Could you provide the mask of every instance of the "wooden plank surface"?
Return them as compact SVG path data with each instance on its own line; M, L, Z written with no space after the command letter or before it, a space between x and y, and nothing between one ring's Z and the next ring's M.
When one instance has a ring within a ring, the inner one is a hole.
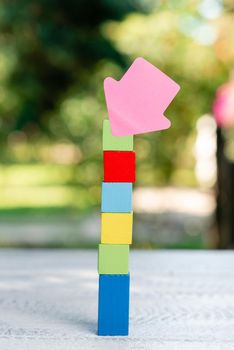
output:
M234 349L234 253L221 251L131 251L131 282L130 337L97 337L96 332L97 304L97 251L61 250L0 250L0 350L8 350L81 349L160 349Z

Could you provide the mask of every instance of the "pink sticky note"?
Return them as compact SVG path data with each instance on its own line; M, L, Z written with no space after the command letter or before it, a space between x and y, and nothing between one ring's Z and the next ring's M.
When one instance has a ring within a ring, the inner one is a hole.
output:
M165 117L163 113L180 89L179 85L157 68L143 58L137 58L132 64L119 82L108 76L104 81L104 89L110 123L113 135L118 136L125 136L166 129L170 127L170 121Z

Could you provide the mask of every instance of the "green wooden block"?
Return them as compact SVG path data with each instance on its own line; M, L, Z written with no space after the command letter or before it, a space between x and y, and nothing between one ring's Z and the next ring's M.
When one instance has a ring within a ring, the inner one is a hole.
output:
M104 120L103 123L103 150L128 150L132 151L133 149L133 137L132 135L128 136L120 136L122 137L117 136L113 136L112 134L109 120Z
M101 274L128 274L129 270L129 245L125 244L99 244L98 265L98 273Z

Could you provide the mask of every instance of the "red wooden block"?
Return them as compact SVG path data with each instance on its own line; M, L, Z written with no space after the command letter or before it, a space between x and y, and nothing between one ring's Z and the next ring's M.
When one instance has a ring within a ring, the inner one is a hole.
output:
M104 169L104 182L136 182L136 170L135 172L136 155L134 151L104 151L104 163L103 161Z

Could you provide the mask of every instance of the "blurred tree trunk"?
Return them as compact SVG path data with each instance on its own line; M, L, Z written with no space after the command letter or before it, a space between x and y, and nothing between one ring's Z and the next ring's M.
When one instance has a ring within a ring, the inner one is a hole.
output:
M223 134L222 128L217 128L217 189L217 201L216 218L218 227L219 237L219 248L234 248L234 211L233 207L234 201L234 163L225 156L225 138Z

